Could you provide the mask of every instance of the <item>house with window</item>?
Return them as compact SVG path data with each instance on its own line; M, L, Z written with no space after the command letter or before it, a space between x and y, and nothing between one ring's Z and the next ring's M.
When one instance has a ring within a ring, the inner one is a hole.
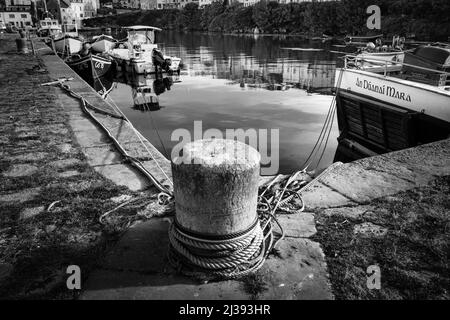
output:
M0 22L6 26L10 25L14 25L18 28L27 28L32 27L32 18L30 13L29 12L19 11L0 11Z
M83 26L82 25L82 20L89 18L95 17L100 6L99 1L100 0L47 0L47 6L48 10L53 16L64 24L75 24L79 27Z
M12 25L18 28L27 28L32 27L32 18L30 13L31 5L31 0L4 0L0 2L0 25L6 25L4 26Z

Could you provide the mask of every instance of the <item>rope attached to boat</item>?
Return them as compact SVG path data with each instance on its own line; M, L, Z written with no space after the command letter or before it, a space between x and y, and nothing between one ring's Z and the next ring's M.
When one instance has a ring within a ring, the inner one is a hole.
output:
M329 139L333 127L335 112L336 114L336 97L338 93L339 88L342 81L343 69L341 69L339 75L336 87L336 93L333 97L323 126L318 138L311 152L306 160L302 166L303 167L302 171L305 172L311 165L314 161L317 156L320 149L322 150L316 164L314 169L317 169L324 155Z
M140 160L128 154L128 152L123 148L119 142L111 133L92 113L89 109L91 109L104 114L124 120L130 125L147 151L168 180L169 184L173 184L171 180L160 166L158 162L143 141L140 133L136 133L136 129L132 125L123 113L119 110L119 115L108 112L91 105L82 96L71 90L69 85L58 82L59 86L67 93L71 96L80 100L83 111L97 124L104 130L122 155L135 167L155 185L161 193L158 198L161 199L163 198L167 200L173 197L173 193L170 189L163 185L148 171Z

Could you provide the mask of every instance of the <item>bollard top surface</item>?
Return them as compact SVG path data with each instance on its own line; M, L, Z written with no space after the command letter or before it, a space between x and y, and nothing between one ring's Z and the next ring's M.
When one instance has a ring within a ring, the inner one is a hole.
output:
M204 139L202 140L197 140L186 144L183 148L183 157L174 159L173 162L176 164L199 164L205 167L233 166L238 165L242 168L251 168L259 165L261 157L258 151L252 147L248 145L238 141L227 139Z

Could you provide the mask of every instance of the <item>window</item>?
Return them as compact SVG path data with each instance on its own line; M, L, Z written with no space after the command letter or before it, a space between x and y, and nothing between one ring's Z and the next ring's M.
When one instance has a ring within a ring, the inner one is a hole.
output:
M13 14L9 14L9 18L15 18L15 15Z
M27 18L27 15L25 14L21 14L21 18Z
M83 14L80 13L80 18L83 18Z

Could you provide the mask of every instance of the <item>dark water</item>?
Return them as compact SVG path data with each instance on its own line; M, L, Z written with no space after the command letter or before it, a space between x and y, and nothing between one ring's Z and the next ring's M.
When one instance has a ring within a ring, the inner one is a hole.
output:
M167 152L179 141L171 141L171 135L174 130L182 128L189 130L193 135L194 121L202 121L202 129L216 128L223 132L227 129L279 129L279 145L271 145L266 148L272 151L279 151L279 173L288 173L299 169L311 151L320 133L332 99L330 90L333 85L336 64L341 54L330 52L343 49L319 42L306 42L293 38L213 35L190 33L165 32L158 34L157 42L165 54L181 57L184 64L179 80L159 92L160 109L142 112L133 108L133 87L153 84L154 78L141 76L118 81L110 96L132 122L139 131L164 153L164 149L158 138L155 125ZM331 164L336 151L338 131L335 120L326 151L320 165L321 169ZM314 48L318 50L301 51L285 48Z

